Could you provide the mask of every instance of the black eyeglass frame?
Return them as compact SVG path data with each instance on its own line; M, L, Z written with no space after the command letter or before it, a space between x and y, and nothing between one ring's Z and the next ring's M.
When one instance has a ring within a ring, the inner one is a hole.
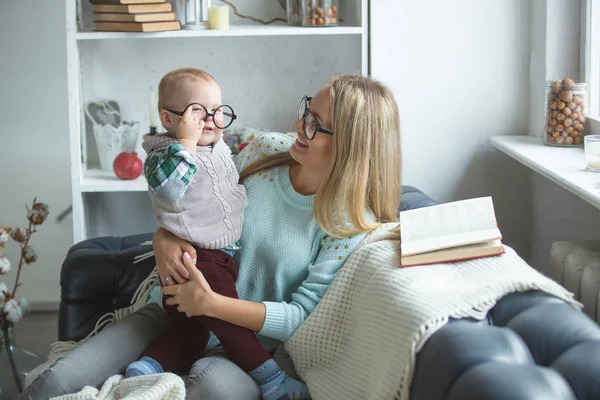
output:
M309 104L312 99L313 98L308 96L304 96L301 100L301 106L303 103L305 107L302 118L299 118L303 120L303 129L305 137L309 140L313 140L316 135L316 132L319 132L330 135L333 135L333 131L323 127L319 124L318 120L313 116L314 121L316 126L315 133L310 138L306 131L307 122L307 118L310 113Z
M197 103L189 103L183 111L178 111L174 110L164 107L163 109L169 112L182 117L185 112L190 106L197 105L201 107L205 110L205 116L202 121L206 122L209 117L213 117L213 122L215 121L214 116L217 112L209 113L207 109L203 104ZM221 105L215 108L216 110L222 107L229 107L231 110L231 115L228 115L228 113L223 113L231 117L231 121L225 127L218 126L216 122L215 122L215 126L220 129L225 129L231 125L237 117L232 107L228 105Z

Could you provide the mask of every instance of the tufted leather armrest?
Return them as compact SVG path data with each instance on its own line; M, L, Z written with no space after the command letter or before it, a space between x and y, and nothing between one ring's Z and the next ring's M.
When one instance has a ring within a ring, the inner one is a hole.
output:
M141 246L142 242L153 239L151 234L142 234L122 238L104 237L86 240L74 245L69 251L63 263L61 273L61 299L59 315L59 340L80 340L93 330L97 320L104 314L129 305L138 286L150 273L155 265L153 257L133 265L134 256L153 250L151 246Z
M473 399L500 400L520 399L527 400L600 400L600 329L589 317L558 299L540 292L512 293L502 298L483 321L453 320L433 335L419 353L411 390L411 400L469 400Z
M402 195L400 205L400 211L420 208L427 207L438 204L437 202L428 196L418 189L414 187L410 186L402 186Z

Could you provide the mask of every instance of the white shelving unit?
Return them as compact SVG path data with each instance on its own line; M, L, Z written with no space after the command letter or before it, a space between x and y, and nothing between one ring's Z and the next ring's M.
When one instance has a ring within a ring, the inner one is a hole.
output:
M113 99L120 104L123 119L140 121L142 129L140 135L148 128L148 90L150 86L157 87L160 77L173 68L189 66L205 69L215 77L223 89L224 102L232 104L240 117L236 123L281 131L291 131L300 98L305 94L314 94L334 73L349 72L368 73L369 55L368 0L342 0L339 9L344 22L340 27L316 28L291 27L285 24L259 25L244 24L232 16L230 31L186 30L151 33L98 32L78 29L76 1L65 0L66 8L68 105L73 207L73 230L75 243L94 236L140 233L152 229L154 223L144 178L128 181L119 180L114 174L99 170L93 139L83 113L83 105L89 101ZM260 18L268 5L250 0L236 0L236 7ZM278 1L272 0L272 6L277 7Z
M361 35L363 30L362 27L334 27L324 28L296 27L284 25L273 25L269 26L232 26L230 30L223 31L213 30L185 30L161 32L142 33L124 32L105 32L87 31L77 32L76 37L77 40L129 39L136 38L136 39L179 38L202 37L262 36L296 36L319 35L345 35L350 34L357 35Z

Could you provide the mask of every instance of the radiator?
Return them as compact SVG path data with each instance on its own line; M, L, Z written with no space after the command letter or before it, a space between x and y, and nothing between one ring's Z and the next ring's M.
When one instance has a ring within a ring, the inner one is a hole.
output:
M554 242L551 248L549 276L554 280L561 284L568 290L575 294L576 299L584 305L584 312L595 321L600 323L600 241L582 241L574 242Z

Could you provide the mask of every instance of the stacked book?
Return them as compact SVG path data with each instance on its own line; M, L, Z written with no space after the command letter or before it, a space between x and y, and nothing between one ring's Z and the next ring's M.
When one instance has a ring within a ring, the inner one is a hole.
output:
M173 10L172 4L164 0L90 0L94 10L95 30L100 31L137 32L151 32L177 30L181 28L176 14Z

